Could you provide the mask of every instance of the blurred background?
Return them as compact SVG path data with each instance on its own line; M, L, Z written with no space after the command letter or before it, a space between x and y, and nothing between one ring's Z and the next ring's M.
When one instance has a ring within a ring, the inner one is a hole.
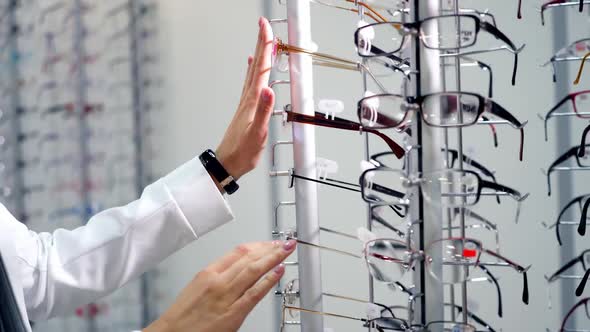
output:
M78 227L97 211L134 200L144 186L219 143L239 101L248 56L255 50L259 16L286 18L286 7L277 0L218 2L175 0L86 1L78 0L5 0L0 9L0 189L2 204L36 232ZM461 8L473 8L493 14L496 26L518 45L527 44L520 55L516 87L510 84L513 56L505 50L472 56L493 68L493 99L527 124L523 163L518 160L519 132L508 126L496 126L499 146L495 147L491 131L483 125L464 130L464 153L493 170L498 182L531 195L523 204L518 224L514 222L517 204L506 197L499 206L493 198L484 198L475 211L497 225L501 253L524 266L532 265L529 275L530 305L521 303L522 278L511 269L495 268L503 294L504 316L498 317L496 288L485 282L469 285L469 308L498 331L557 331L565 314L579 300L590 295L590 288L580 298L573 295L578 280L559 280L549 284L545 278L589 247L588 238L579 236L573 227L561 227L563 246L558 245L554 230L541 225L555 223L561 208L575 196L587 194L588 175L584 172L558 172L552 176L553 194L549 198L544 170L579 140L587 121L573 116L549 120L549 141L544 140L544 123L540 118L569 93L590 89L590 74L586 73L577 87L572 84L580 61L559 62L556 66L557 81L553 83L551 65L541 67L559 50L589 36L590 4L579 14L576 5L546 9L544 27L540 21L541 0L523 0L523 19L516 19L517 1L460 0ZM141 328L167 308L196 272L240 243L271 239L276 204L294 199L287 178L269 178L271 159L268 150L259 167L240 181L240 191L228 198L237 219L175 254L146 275L107 298L72 312L71 316L35 324L36 331L127 331ZM359 23L357 14L312 3L312 34L319 51L358 61L352 37ZM317 128L317 156L338 163L330 177L356 184L365 154L365 138L357 133ZM367 207L358 194L319 184L319 210L321 226L352 234L366 223ZM314 66L314 93L316 105L326 100L343 102L344 110L339 116L356 121L356 103L364 94L360 73ZM322 254L322 283L324 291L367 300L368 270L362 261L327 253ZM241 331L276 331L280 320L280 300L270 294L247 319ZM488 96L489 74L473 66L462 71L462 89ZM366 305L325 297L324 310L364 317ZM322 233L322 244L354 252L362 250L360 241ZM406 304L407 295L376 284L376 300L389 305ZM274 118L268 147L278 140L291 140L291 127ZM286 170L293 166L291 146L277 148L275 170ZM336 331L364 330L358 323L328 317L326 327ZM278 230L286 230L295 226L294 208L280 208ZM494 231L473 229L467 235L481 239L487 247L496 248ZM289 103L289 87L276 86L277 110ZM501 42L481 33L476 49L497 47ZM274 34L287 41L286 26L273 23ZM384 78L393 91L400 91L402 82L397 78ZM588 42L581 42L569 55L576 56L589 50ZM579 329L590 326L588 313L576 317ZM371 152L385 151L387 147L379 141L370 140ZM282 284L297 276L297 269L289 266ZM586 99L580 101L578 112L590 110ZM272 79L289 79L288 73L275 72ZM585 273L581 265L570 272L576 276ZM563 216L580 220L579 211ZM561 112L572 111L571 103L566 103ZM299 326L289 326L286 331L299 331Z

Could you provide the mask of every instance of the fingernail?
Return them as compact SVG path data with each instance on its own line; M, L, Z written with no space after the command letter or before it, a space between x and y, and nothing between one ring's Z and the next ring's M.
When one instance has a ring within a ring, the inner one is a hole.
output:
M274 247L279 247L281 245L281 241L277 240L273 241L272 242L272 243Z
M265 101L265 103L270 101L270 92L267 90L263 90L262 93L262 99L264 103Z
M263 17L260 17L258 23L259 23L259 27L262 28L263 24Z
M289 240L285 242L283 246L284 250L289 251L293 250L296 244L296 241L294 240Z
M284 273L285 269L285 268L284 264L281 264L276 267L275 266L274 272L275 274L280 275Z

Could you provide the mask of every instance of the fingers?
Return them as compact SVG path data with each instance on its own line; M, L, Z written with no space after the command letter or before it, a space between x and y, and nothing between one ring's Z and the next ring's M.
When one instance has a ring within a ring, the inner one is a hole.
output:
M232 251L213 263L208 266L207 269L217 273L221 273L238 261L239 259L248 254L249 251L252 250L255 244L243 244L233 249Z
M261 242L242 245L239 246L235 249L241 252L241 257L232 264L226 268L220 276L227 285L243 270L249 265L263 257L269 254L274 250L281 245L281 241L274 241L272 242Z
M237 315L244 317L250 313L254 308L273 288L284 274L285 270L284 265L278 265L273 271L268 274L254 286L246 291L234 304L232 308Z
M250 97L258 97L261 89L268 84L271 67L271 57L273 45L273 36L270 24L265 18L262 17L259 38L259 47L255 56L252 68L253 69L251 81L250 92L251 92Z
M236 300L249 289L264 275L284 261L294 250L296 246L296 242L293 240L289 240L274 248L272 252L251 263L242 270L229 284L230 293L237 295Z
M248 89L248 83L246 82L250 81L252 64L254 59L253 56L248 56L248 60L247 61L248 67L244 85L243 88L241 98L242 101L245 96Z
M254 115L253 124L253 129L256 135L260 139L265 140L268 130L268 126L274 107L275 102L275 98L274 91L270 88L266 87L262 89L260 101L258 104L258 109Z
M258 38L256 47L252 62L249 68L247 77L245 83L245 88L247 91L251 87L254 75L254 69L256 65L261 52L262 46L264 42L264 35L263 37L264 32L262 26L263 28L263 20L266 21L262 18L260 18L259 21L259 27Z

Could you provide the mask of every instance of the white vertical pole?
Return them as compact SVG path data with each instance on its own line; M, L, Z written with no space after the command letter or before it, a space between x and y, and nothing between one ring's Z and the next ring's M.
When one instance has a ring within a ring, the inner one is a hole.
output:
M443 167L441 148L444 141L443 130L425 125L419 120L414 123L412 140L417 149L411 152L411 171L415 173L420 172L426 172ZM423 298L418 298L415 306L416 314L414 323L425 323L443 320L444 314L444 290L441 283L432 278L422 262L415 271L415 283L417 291L424 294ZM432 92L442 91L443 79L440 63L439 51L428 49L422 46L418 36L413 40L412 59L413 69L419 72L419 79L415 80L415 95L419 96ZM442 209L436 206L436 198L429 202L420 198L413 202L411 208L411 216L413 221L420 220L419 231L414 234L414 242L423 250L430 243L441 238L442 234ZM440 14L440 0L412 0L411 5L411 11L414 15L414 21ZM432 27L433 31L426 31L426 35L438 35L437 27ZM442 249L434 251L440 253Z
M322 311L322 300L320 254L318 249L299 245L298 250L300 293L301 306L307 309ZM290 69L292 111L309 115L314 115L313 78L312 59L306 55L293 53L289 55ZM319 243L319 227L317 185L309 181L295 181L295 189L297 232L299 238L312 243ZM293 123L293 145L295 169L296 173L307 177L316 178L316 159L315 132L313 126ZM289 44L305 48L309 48L312 43L311 34L310 0L288 0L287 5ZM323 317L319 315L301 313L301 326L303 332L323 332Z

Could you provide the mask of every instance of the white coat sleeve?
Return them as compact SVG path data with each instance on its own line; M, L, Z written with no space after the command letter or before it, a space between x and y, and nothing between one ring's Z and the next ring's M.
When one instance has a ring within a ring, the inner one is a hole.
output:
M34 321L71 313L77 306L93 301L110 293L154 266L173 253L204 234L233 219L232 213L226 201L198 159L194 159L146 188L139 199L125 206L110 209L93 216L86 225L71 231L60 229L52 233L36 233L28 230L25 225L15 222L12 226L24 295L29 319Z

